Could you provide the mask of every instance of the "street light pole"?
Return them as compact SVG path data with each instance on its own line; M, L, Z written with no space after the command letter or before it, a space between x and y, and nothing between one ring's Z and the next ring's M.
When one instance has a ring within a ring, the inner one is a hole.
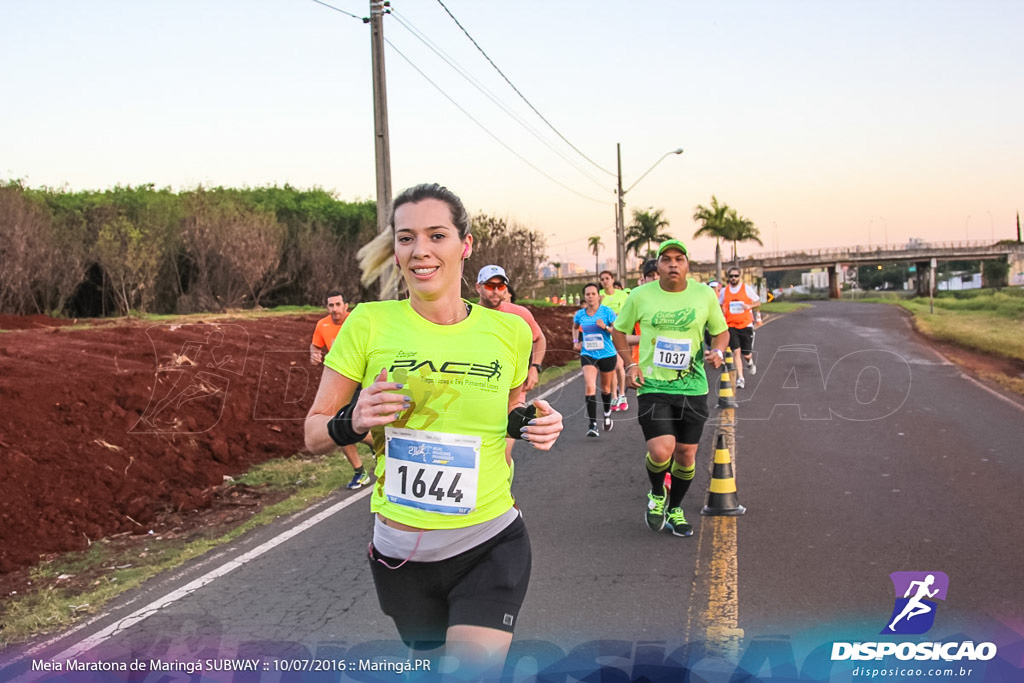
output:
M624 224L624 194L622 186L621 143L617 143L617 213L616 236L616 265L617 279L621 282L625 282L625 247Z
M625 282L625 262L626 258L624 224L624 195L631 190L659 164L667 157L674 154L682 154L684 150L680 148L667 152L661 157L631 185L626 190L622 190L621 144L617 142L617 164L618 168L617 185L617 214L616 237L617 276L620 282Z
M392 198L390 156L383 37L383 14L389 12L389 3L385 0L370 0L371 50L375 140L377 210L378 234L387 231L390 207ZM380 300L397 299L397 292L394 287L388 288L387 283L391 280L392 264L386 265L380 278Z

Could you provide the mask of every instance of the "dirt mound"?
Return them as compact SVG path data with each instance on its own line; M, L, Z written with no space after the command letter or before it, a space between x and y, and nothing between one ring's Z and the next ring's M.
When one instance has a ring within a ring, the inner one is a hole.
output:
M91 541L119 534L144 534L164 520L211 509L223 480L267 459L291 456L302 449L302 421L316 391L321 369L309 365L308 347L317 314L233 319L221 317L195 318L167 323L120 322L89 326L41 317L0 317L0 339L0 547L0 574L37 563L41 554L83 549ZM548 337L548 365L573 359L570 337L572 308L533 308L536 317Z

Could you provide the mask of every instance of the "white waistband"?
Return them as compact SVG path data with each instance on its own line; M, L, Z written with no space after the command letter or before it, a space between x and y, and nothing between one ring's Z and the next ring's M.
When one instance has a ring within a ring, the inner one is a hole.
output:
M516 520L520 515L519 509L512 507L505 513L491 520L464 528L431 530L420 532L400 530L386 525L379 516L375 517L373 540L373 546L382 555L393 558L418 562L432 562L447 559L475 547L499 534Z

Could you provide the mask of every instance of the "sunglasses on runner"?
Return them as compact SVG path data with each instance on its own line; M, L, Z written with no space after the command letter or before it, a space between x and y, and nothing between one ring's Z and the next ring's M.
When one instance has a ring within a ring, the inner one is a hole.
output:
M741 276L738 274L730 274L726 277L728 277L728 279L737 279Z
M481 284L484 288L490 291L504 291L507 287L506 283L495 283L485 282Z

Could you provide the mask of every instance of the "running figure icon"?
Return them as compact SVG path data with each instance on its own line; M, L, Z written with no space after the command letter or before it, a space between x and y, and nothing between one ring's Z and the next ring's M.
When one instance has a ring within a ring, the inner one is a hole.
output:
M923 602L923 598L932 598L938 593L940 589L928 590L935 583L935 576L929 573L923 581L912 581L903 597L910 598L901 612L889 625L888 629L895 632L895 625L904 618L909 621L912 617L928 613L934 610L932 606ZM909 596L916 586L916 592L913 597Z

